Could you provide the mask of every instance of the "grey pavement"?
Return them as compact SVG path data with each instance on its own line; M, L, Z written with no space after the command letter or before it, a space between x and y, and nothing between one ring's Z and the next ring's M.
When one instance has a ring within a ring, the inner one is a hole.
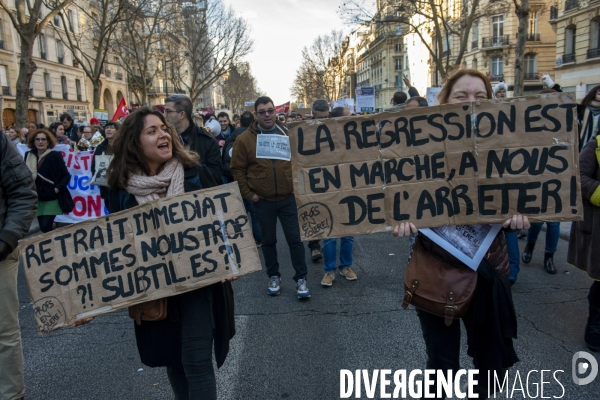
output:
M231 342L231 352L224 366L216 372L220 399L334 399L340 397L340 370L407 369L425 369L425 350L417 317L412 306L407 311L401 308L403 273L406 264L408 241L393 238L385 233L356 237L354 251L354 268L358 275L357 282L344 281L338 274L332 288L321 288L322 264L313 263L307 258L312 299L302 302L296 299L289 255L280 229L279 245L282 279L282 294L277 297L266 296L267 277L264 271L245 276L235 283L237 336ZM103 315L84 327L62 329L46 335L37 335L26 285L21 272L19 277L20 313L26 365L27 400L80 399L173 399L164 368L150 369L141 364L136 348L132 322L123 311ZM533 398L541 383L541 370L551 370L544 375L544 397L587 400L596 397L600 391L600 377L587 386L576 386L570 376L573 353L587 350L582 337L587 315L587 294L591 281L585 274L566 264L567 241L561 239L555 261L559 272L553 276L543 271L543 251L535 251L531 264L523 266L513 292L518 318L518 338L514 345L521 361L509 371L510 388L520 381L527 392L515 391L508 398ZM461 355L463 368L473 368L464 344ZM521 251L526 242L520 240ZM362 398L367 398L363 387Z

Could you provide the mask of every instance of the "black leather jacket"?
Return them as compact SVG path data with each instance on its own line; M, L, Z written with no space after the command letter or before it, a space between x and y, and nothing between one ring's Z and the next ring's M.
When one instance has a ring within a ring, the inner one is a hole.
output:
M17 242L27 234L37 209L37 194L32 176L23 159L5 134L1 134L0 139L0 240L6 243L12 251L17 247Z

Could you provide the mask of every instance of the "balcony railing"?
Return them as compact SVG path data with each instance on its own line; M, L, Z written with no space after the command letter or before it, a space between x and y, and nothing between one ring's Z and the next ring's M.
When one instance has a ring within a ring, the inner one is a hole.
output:
M12 94L10 92L10 87L8 86L2 86L2 91L3 95L8 95Z
M502 74L500 75L490 75L490 80L491 82L495 82L502 81L504 78Z
M600 57L600 48L594 48L592 49L588 49L587 52L587 59L595 58Z
M47 90L45 93L46 93L46 98L47 98L51 99L52 97L52 92Z
M562 59L562 63L570 63L575 62L575 53L570 53L568 54L563 54Z
M483 38L482 44L482 48L496 47L505 46L509 45L509 36L507 35L501 35L503 36L498 36Z
M450 50L446 50L442 52L442 57L446 57L451 55L451 51Z
M123 80L123 74L120 72L116 72L115 77L118 80Z
M64 64L64 57L62 56L58 56L57 59L59 64Z
M526 39L526 41L540 41L540 34L538 33L534 33L536 34L527 34Z
M475 41L472 41L471 46L472 51L473 49L477 49L478 47L478 40L473 40Z
M44 60L47 60L47 53L43 52L40 53L40 58Z
M68 100L68 93L63 93L63 98L64 100Z
M81 102L82 100L82 96L81 94L77 94L77 101Z
M550 20L553 20L557 18L558 16L558 7L556 6L551 6L550 9Z
M537 80L537 74L535 73L525 73L524 76L524 80Z
M579 4L579 0L566 0L565 3L565 11L567 11L573 9L578 8Z

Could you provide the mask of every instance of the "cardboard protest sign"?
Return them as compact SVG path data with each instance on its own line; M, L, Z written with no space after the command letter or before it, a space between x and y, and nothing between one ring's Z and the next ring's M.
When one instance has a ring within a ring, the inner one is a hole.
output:
M261 264L237 183L226 185L153 201L128 210L63 228L20 242L20 253L39 331L48 332L69 324L76 319L108 312L138 303L174 295L203 287L235 275L244 275L261 269Z
M494 223L501 223L514 213L528 215L532 221L555 221L580 220L582 216L579 179L576 106L568 94L557 93L498 101L454 104L369 115L305 121L290 126L294 186L302 237L306 240L385 231L403 221L410 221L420 228L448 225Z

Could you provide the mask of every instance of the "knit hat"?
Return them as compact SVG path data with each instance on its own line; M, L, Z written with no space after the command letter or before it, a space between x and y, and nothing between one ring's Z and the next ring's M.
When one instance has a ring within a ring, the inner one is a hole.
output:
M94 117L90 119L90 124L99 124L99 120L96 118Z
M493 94L495 98L497 93L500 90L505 90L503 91L508 92L508 88L506 84L502 81L501 80L493 89Z

